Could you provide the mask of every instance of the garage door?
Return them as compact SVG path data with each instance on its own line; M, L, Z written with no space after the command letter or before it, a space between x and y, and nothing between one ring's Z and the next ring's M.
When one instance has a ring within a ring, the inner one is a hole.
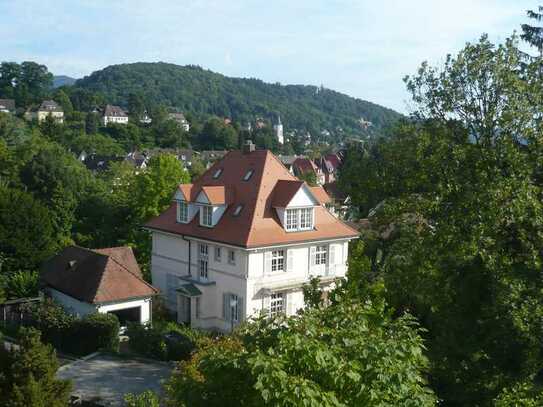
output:
M116 315L119 320L121 326L126 326L128 322L141 322L141 306L137 307L128 308L120 310L112 311L107 312Z

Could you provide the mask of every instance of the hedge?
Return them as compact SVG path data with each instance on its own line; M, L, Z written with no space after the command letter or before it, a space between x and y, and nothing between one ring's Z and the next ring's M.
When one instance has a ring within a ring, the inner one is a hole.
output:
M157 327L143 326L139 324L129 324L126 334L129 338L129 344L131 349L135 352L143 356L165 361L170 360L188 360L196 347L195 341L187 335L176 330L165 330Z
M48 300L40 304L30 307L29 312L31 320L30 324L40 330L44 341L50 343L56 348L64 352L76 355L85 355L100 350L106 350L117 352L119 348L119 322L116 316L112 314L91 314L79 319L65 312L62 307L50 300Z

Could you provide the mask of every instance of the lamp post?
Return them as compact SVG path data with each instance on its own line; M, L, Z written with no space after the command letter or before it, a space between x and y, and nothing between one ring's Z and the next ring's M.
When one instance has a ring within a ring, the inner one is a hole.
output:
M231 315L231 332L233 332L234 326L234 316L235 312L234 312L238 303L238 301L237 297L231 297L230 301Z

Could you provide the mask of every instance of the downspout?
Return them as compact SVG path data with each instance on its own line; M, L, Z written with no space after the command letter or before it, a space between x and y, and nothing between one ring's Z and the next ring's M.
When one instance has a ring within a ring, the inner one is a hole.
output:
M182 234L182 239L188 242L188 275L192 277L191 270L191 240L187 239L184 234L183 236Z

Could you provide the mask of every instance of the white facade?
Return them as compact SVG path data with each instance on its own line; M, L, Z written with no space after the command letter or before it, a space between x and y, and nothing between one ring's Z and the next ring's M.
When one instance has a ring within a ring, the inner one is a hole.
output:
M152 271L153 284L164 295L167 308L177 313L180 322L190 322L191 327L229 331L233 321L224 314L225 295L235 294L238 299L239 313L233 324L262 312L269 313L273 295L283 294L283 312L291 316L304 306L302 286L308 282L312 276L320 276L323 283L332 283L337 278L344 277L347 271L348 239L253 249L247 249L228 246L218 243L154 231L153 236ZM180 287L192 283L200 290L201 294L187 299L176 290ZM206 277L202 274L200 249L202 245L207 247L207 264ZM190 319L182 317L182 302L190 300ZM324 249L326 254L317 260L317 248ZM234 262L230 261L230 252L234 252ZM278 251L283 258L274 256ZM277 266L277 261L282 261L282 266ZM216 254L216 250L220 250L220 258ZM191 259L189 264L189 246Z
M94 313L106 313L140 307L140 323L145 324L151 322L151 316L152 302L151 298L147 298L123 301L106 304L92 304L80 301L59 291L52 288L48 288L47 291L52 298L56 301L69 313L79 317Z
M108 116L104 115L102 119L103 126L107 126L108 123L125 124L129 123L128 122L128 116Z

